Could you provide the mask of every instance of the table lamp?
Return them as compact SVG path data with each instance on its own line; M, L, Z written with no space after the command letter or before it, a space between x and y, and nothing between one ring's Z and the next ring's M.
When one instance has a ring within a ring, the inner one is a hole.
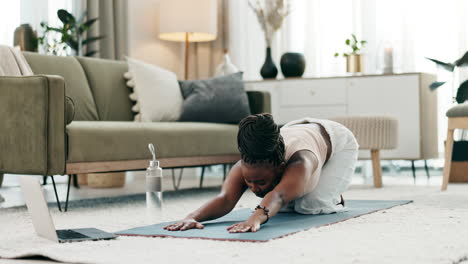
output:
M216 39L217 31L217 0L161 0L160 5L159 38L164 40L181 42L185 42L185 71L184 75L186 80L188 79L189 67L189 42L198 42L211 41Z

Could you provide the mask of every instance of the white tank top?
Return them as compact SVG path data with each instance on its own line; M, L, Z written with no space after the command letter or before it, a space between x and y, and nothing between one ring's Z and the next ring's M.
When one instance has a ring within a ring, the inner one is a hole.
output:
M281 128L280 132L283 138L285 145L285 160L287 164L293 154L301 150L307 150L313 153L316 157L318 161L318 165L316 170L311 175L307 175L304 190L304 194L310 193L315 187L314 183L317 183L321 173L322 168L326 160L327 154L327 143L318 129L314 129L317 124L312 124L297 124Z

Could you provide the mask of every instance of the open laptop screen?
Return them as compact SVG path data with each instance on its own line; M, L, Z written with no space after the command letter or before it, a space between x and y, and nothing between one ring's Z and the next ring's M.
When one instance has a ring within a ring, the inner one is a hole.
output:
M50 240L58 242L59 241L57 235L56 230L47 205L39 180L32 176L21 176L20 181L21 189L30 215L32 219L33 225L37 234L41 236Z

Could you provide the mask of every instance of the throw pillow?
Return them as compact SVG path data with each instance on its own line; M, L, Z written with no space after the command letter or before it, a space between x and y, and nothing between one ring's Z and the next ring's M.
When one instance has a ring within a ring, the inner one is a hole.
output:
M199 80L179 81L183 97L184 97L183 108L180 121L217 122L220 123L237 123L245 117L250 115L250 109L248 99L242 79L242 71L234 74L203 80Z
M126 86L133 92L129 94L129 97L133 103L133 105L131 109L134 114L134 121L139 122L141 122L141 117L139 105L137 99L138 99L137 96L135 89L135 83L133 79L133 75L129 72L125 72L124 75L123 75L126 80Z
M129 71L133 77L134 93L132 96L137 98L137 103L133 108L134 111L139 111L141 121L145 122L170 121L174 121L178 120L181 114L183 100L180 89L178 84L176 74L156 66L131 58L127 58L129 69Z

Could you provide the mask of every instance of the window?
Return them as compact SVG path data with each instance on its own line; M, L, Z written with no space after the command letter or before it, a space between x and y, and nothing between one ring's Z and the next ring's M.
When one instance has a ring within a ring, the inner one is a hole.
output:
M77 4L72 0L0 0L0 44L12 46L13 44L13 38L15 29L20 25L26 23L30 24L40 35L40 22L47 21L52 25L58 25L60 22L57 16L57 9L66 9L72 12L74 8Z
M0 44L5 45L13 45L13 37L15 28L20 24L20 1L10 0L0 0L0 6L1 4L0 13Z

